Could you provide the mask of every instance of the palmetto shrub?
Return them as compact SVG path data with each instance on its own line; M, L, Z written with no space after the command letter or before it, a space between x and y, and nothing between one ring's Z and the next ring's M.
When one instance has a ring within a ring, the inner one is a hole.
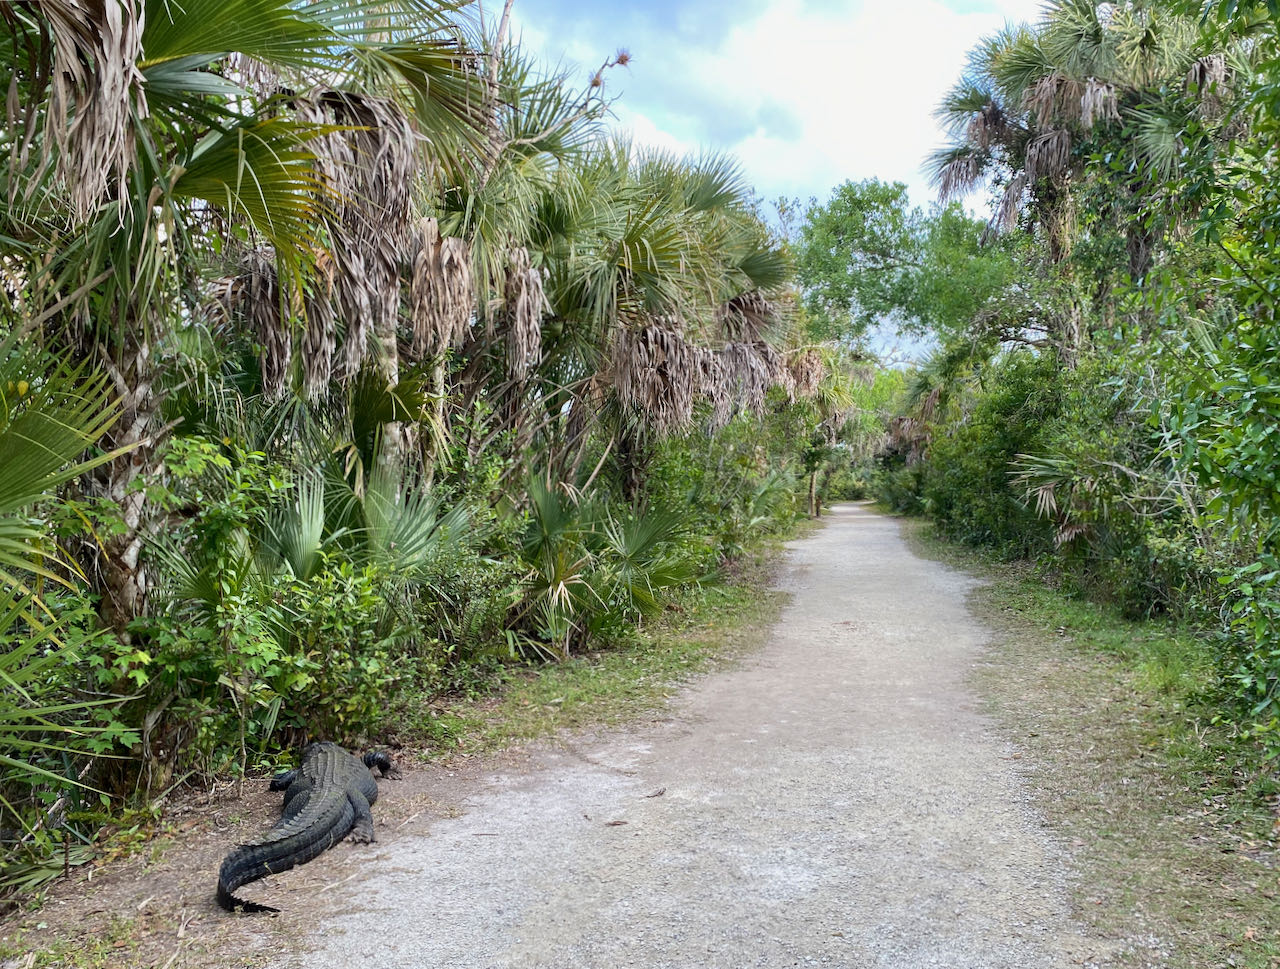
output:
M511 625L524 649L550 658L565 659L593 639L607 639L610 633L640 622L661 610L672 588L691 584L702 576L697 555L682 541L694 516L688 511L660 507L640 511L610 506L599 499L587 499L566 487L554 488L535 476L527 486L530 502L527 525L519 551L526 570L520 598L512 609Z

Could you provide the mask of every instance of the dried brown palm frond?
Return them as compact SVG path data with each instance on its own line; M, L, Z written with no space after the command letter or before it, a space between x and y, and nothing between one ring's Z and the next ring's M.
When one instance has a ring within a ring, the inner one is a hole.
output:
M333 300L334 282L334 266L331 258L322 252L315 261L315 270L310 289L304 293L303 302L305 325L300 349L304 393L307 399L314 401L324 396L331 380L336 343L336 330Z
M1024 95L1024 108L1034 116L1037 127L1046 128L1056 120L1067 122L1079 120L1084 89L1080 82L1063 74L1053 72L1040 78Z
M708 401L711 409L709 422L712 430L717 430L727 425L734 415L734 398L731 391L728 367L722 355L708 348L700 347L696 349L699 374L698 379L699 395Z
M999 105L989 102L972 116L966 130L966 139L971 145L984 150L989 148L994 144L1001 144L1008 133L1008 121Z
M309 142L317 156L317 169L329 191L321 204L331 239L330 251L335 264L335 302L345 325L342 375L348 379L358 371L366 355L370 328L385 346L393 342L400 300L399 264L408 242L411 193L417 169L416 137L404 112L391 100L346 91L317 90L298 100L299 113L307 122L343 126Z
M254 57L238 52L234 52L227 58L227 69L229 78L260 100L264 100L280 90L280 75L272 66Z
M244 253L234 276L220 278L213 283L203 312L212 327L237 319L245 322L259 346L261 376L265 397L277 400L287 384L292 357L292 335L281 297L273 251L268 248L256 248Z
M239 292L244 315L251 326L259 347L261 376L264 394L268 400L280 399L287 385L292 355L292 337L287 317L282 311L281 294L276 272L274 254L269 250L255 249L247 253L242 264Z
M546 304L541 273L532 264L527 250L521 246L510 250L506 272L501 313L507 333L508 374L515 380L522 382L541 359L541 324Z
M1067 171L1070 164L1071 140L1069 132L1064 128L1051 131L1034 139L1027 146L1025 161L1025 170L1029 182L1034 183L1043 178L1057 178Z
M789 365L796 393L803 398L811 398L816 395L826 371L822 353L814 348L796 350L792 355Z
M729 343L720 352L727 374L730 388L736 405L739 410L756 415L762 413L767 392L772 383L769 367L752 343Z
M1083 128L1090 131L1097 122L1120 121L1116 89L1113 84L1090 78L1086 82L1081 98L1080 121Z
M784 356L768 343L763 341L756 341L753 345L765 367L769 380L770 386L779 388L787 395L788 399L794 401L795 395L795 383Z
M56 175L69 191L71 207L78 218L86 218L102 201L113 177L119 198L127 194L125 183L134 154L133 114L146 118L148 110L137 63L142 54L142 15L133 0L41 0L40 11L54 40L44 146L44 167L50 163L52 148L57 147Z
M700 387L702 371L696 351L669 320L637 329L619 327L613 345L611 367L613 385L622 404L642 416L653 430L663 435L689 425L695 399Z
M956 154L939 169L936 177L939 188L939 200L944 203L968 194L982 178L982 167L979 157L973 152L966 151Z
M1202 117L1212 120L1221 117L1224 112L1224 97L1228 73L1226 56L1222 53L1212 53L1204 56L1195 61L1186 74L1185 85L1188 92L1197 95L1199 99L1199 109Z
M412 264L409 292L410 316L413 332L413 353L416 358L436 356L462 344L466 336L474 309L474 290L470 254L464 240L454 237L440 238L437 219L430 218L419 221L411 244Z
M778 307L758 290L752 290L734 297L721 305L717 310L717 320L725 340L751 342L762 340L769 327L777 323L779 316Z
M999 203L984 232L984 243L987 237L1016 229L1021 211L1028 181L1026 173L1018 173L1007 185Z

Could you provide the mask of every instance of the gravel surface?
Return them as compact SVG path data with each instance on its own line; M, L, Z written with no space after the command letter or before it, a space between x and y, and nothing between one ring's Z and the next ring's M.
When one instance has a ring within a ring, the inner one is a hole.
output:
M999 739L966 682L987 635L963 605L973 579L910 554L895 522L854 504L837 507L824 530L792 546L782 583L793 596L767 646L732 671L704 677L673 701L670 720L549 750L482 780L455 817L434 821L423 835L351 852L367 873L329 893L301 953L280 965L319 969L363 964L420 969L695 967L699 969L810 966L974 969L1064 967L1105 961L1107 944L1088 938L1070 916L1066 888L1068 858L1035 813L1018 751Z

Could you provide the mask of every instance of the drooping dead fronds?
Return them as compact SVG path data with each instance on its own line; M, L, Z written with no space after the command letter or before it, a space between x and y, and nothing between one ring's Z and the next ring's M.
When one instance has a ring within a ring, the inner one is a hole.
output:
M981 178L982 171L979 157L975 153L966 151L955 155L938 170L939 201L944 203L962 197L972 191Z
M731 341L752 342L763 339L767 329L778 321L778 308L758 290L752 290L734 297L721 305L717 311L717 318L724 338Z
M967 140L971 145L984 150L1002 142L1008 131L1008 123L1003 111L997 104L989 103L971 117L966 134Z
M699 373L698 380L700 396L708 401L711 407L710 424L712 430L718 430L727 425L733 416L735 403L730 384L728 367L722 355L708 348L700 347L696 349Z
M1052 131L1038 137L1029 143L1026 150L1025 167L1027 178L1032 184L1042 178L1057 178L1068 170L1070 163L1071 141L1069 132L1065 128Z
M767 391L772 382L768 366L752 343L729 343L720 351L735 404L739 410L758 415L763 411Z
M142 53L143 14L132 0L41 0L39 7L54 41L45 132L45 166L51 161L50 151L57 147L56 176L66 187L75 216L83 220L102 202L113 177L118 198L127 196L125 182L134 154L133 113L146 118L148 110L137 63Z
M287 317L282 311L281 295L274 263L274 254L268 250L254 249L247 254L243 263L240 292L244 313L251 326L259 347L261 373L264 395L270 400L280 399L287 385L292 355L292 340Z
M214 281L204 312L213 326L235 319L243 320L253 334L259 348L261 375L264 394L268 399L278 399L287 385L292 357L292 338L288 316L282 303L273 250L258 248L247 251L242 257L235 275Z
M1227 65L1226 56L1222 53L1212 53L1204 56L1195 61L1187 72L1185 80L1186 91L1199 97L1199 109L1203 118L1211 120L1221 117L1224 112L1224 98L1227 81Z
M259 100L265 100L280 89L280 76L272 66L254 57L233 51L227 59L227 76Z
M792 354L789 366L796 393L803 398L811 398L816 395L826 370L822 354L818 349L809 348L796 351Z
M765 367L769 382L769 386L779 388L787 395L788 399L794 401L795 393L795 382L785 358L776 349L766 342L762 341L757 341L752 345Z
M1080 121L1083 128L1090 131L1097 122L1120 121L1118 108L1116 87L1112 84L1100 81L1090 77L1086 82L1081 99Z
M413 337L413 353L416 358L439 355L448 349L460 346L465 339L474 309L474 289L470 255L464 239L454 237L440 238L437 219L423 219L418 224L412 243L413 256L409 298Z
M335 292L337 307L346 326L342 373L346 379L358 372L366 354L370 327L385 346L396 327L399 304L399 265L402 252L408 247L409 203L417 162L415 134L402 110L390 100L344 91L320 90L298 100L299 114L312 123L345 126L311 142L320 174L329 191L322 206L331 237L331 252L335 266Z
M941 400L941 387L933 387L918 400L911 413L890 420L888 431L889 448L903 456L906 466L911 467L923 460L928 453L932 440L933 419Z
M333 300L334 282L334 261L326 254L322 254L316 259L314 276L310 287L303 295L303 308L305 316L305 326L300 350L304 393L308 400L317 401L326 393L332 376L333 360L336 348L336 330Z
M1010 180L1003 193L999 204L984 232L984 243L988 237L1012 230L1017 227L1019 216L1021 212L1028 181L1027 174L1021 173Z
M664 434L687 426L691 419L695 398L700 388L702 368L696 351L673 326L656 323L639 329L620 328L614 340L611 369L614 387L622 403L644 417L656 432Z
M508 374L515 380L522 382L541 359L541 324L546 303L541 274L532 264L527 250L521 246L510 250L504 285L502 315L507 333Z
M1055 121L1068 122L1079 120L1082 107L1081 101L1084 91L1080 82L1065 75L1054 72L1041 77L1024 95L1024 108L1035 117L1037 127L1046 128Z

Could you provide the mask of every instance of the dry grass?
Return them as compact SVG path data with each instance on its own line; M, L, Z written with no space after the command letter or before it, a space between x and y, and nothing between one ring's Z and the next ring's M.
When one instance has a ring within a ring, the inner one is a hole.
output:
M1118 965L1192 969L1233 966L1261 969L1280 965L1280 858L1274 836L1277 782L1273 770L1224 726L1212 724L1213 711L1205 697L1214 677L1208 641L1160 622L1127 623L1103 607L1066 598L1025 572L995 567L926 537L920 523L906 525L919 552L985 575L991 583L973 595L972 609L997 635L975 682L1003 732L1026 750L1041 812L1075 853L1074 900L1078 916L1097 932L1122 943Z

